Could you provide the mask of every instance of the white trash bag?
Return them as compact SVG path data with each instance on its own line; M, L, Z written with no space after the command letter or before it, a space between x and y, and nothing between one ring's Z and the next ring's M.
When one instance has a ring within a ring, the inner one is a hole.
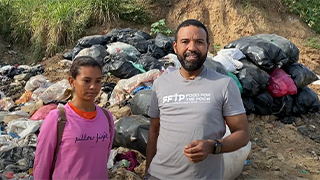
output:
M37 97L44 102L46 104L52 101L57 100L61 100L63 99L65 94L64 94L67 89L71 87L68 81L69 80L64 79L64 80L59 81L53 84L49 87L42 93Z
M141 54L135 47L129 44L121 42L113 42L115 43L111 43L107 45L107 51L109 54L124 53L130 56L135 56L139 57Z
M125 100L127 95L131 94L135 89L141 85L145 84L149 82L153 83L154 80L159 76L160 76L160 71L157 69L153 69L149 71L148 72L136 75L128 79L123 79L119 80L113 91L109 100L111 106L115 104L117 104Z
M49 87L51 85L50 82L45 76L41 75L36 75L38 76L34 76L30 78L27 82L25 86L25 90L28 91L33 91L38 88L40 87L45 88Z
M251 142L249 141L247 145L233 152L227 153L223 153L224 165L225 166L224 171L224 180L232 180L238 177L241 173L246 160L250 152L251 148ZM226 124L226 132L223 138L224 138L230 135L231 134L230 130Z
M239 60L245 57L244 54L238 49L234 48L232 49L223 49L218 52L217 56L214 56L213 59L214 60L219 62L229 71L233 73L236 73L238 69L239 70L242 69L243 65L244 64L240 61Z

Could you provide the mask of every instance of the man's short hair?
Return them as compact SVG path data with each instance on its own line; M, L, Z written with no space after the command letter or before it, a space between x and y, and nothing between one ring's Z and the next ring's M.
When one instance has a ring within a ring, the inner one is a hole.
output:
M175 34L175 41L177 41L177 35L180 29L180 28L185 27L191 26L189 25L195 26L199 28L201 28L205 30L207 37L206 39L208 43L209 41L209 37L207 29L204 24L199 21L195 19L190 19L183 21L178 27Z

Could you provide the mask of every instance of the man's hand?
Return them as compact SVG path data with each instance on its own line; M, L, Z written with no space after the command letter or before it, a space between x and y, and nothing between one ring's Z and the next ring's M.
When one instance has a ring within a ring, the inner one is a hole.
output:
M187 157L189 161L193 163L197 163L203 161L208 155L212 153L214 148L215 142L214 140L197 140L188 144L183 150L186 157Z

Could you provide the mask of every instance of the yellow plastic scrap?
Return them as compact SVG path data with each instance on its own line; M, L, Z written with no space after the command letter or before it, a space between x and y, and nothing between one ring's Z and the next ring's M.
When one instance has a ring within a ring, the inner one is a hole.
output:
M18 105L23 104L31 100L32 100L32 96L31 98L32 92L30 91L25 91L25 93L17 100L14 102Z

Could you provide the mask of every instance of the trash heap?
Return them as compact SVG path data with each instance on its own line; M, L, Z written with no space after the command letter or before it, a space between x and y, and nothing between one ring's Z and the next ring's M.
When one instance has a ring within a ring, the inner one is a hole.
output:
M246 57L239 61L243 64L243 68L239 69L238 72L234 72L241 84L243 89L242 97L244 105L248 114L252 112L259 115L269 115L273 114L281 118L279 119L290 116L299 116L311 112L311 113L318 112L320 107L319 100L317 94L307 87L311 83L318 80L318 77L304 65L298 63L299 57L299 49L290 41L280 36L273 34L261 34L259 35L244 37L234 41L225 46L225 49L236 48L240 50Z
M173 37L167 37L159 33L154 39L148 34L142 31L128 28L126 29L115 29L104 35L87 36L79 39L77 45L71 50L63 54L64 60L60 61L66 69L76 57L85 55L93 57L102 65L106 81L102 82L102 89L95 102L100 106L106 108L113 114L115 126L114 146L108 161L109 179L141 179L145 170L145 157L150 121L148 115L153 81L164 73L169 73L178 69L181 65L173 49ZM273 114L280 117L297 116L309 112L318 112L320 106L317 94L306 86L311 83L318 80L317 76L303 65L298 63L299 55L299 50L293 43L280 36L267 34L245 37L230 43L215 56L209 53L204 65L235 80L242 95L243 102L248 114L253 113L261 115L268 115ZM39 65L30 67L24 66L8 66L1 67L0 72L1 77L0 102L0 123L1 127L0 146L0 175L8 179L32 179L32 170L37 138L42 122L50 111L57 108L58 104L65 104L73 98L73 92L67 80L61 80L57 82L50 82L43 74L43 67ZM245 147L232 153L224 153L225 162L232 162L233 157L239 158L239 163L225 163L225 169L229 169L225 177L229 178L238 176L251 147L250 143ZM21 92L17 97L17 91Z

